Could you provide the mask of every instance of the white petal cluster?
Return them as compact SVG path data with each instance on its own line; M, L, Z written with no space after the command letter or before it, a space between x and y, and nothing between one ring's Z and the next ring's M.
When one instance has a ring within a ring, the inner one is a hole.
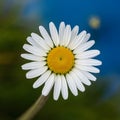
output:
M67 99L68 97L68 88L69 88L73 95L77 96L78 94L78 90L84 93L85 89L84 85L91 85L91 81L95 81L96 77L90 73L100 73L99 69L94 66L98 66L102 64L101 61L94 59L93 58L100 54L100 50L87 50L90 48L95 44L95 40L89 40L90 36L90 34L85 31L83 31L79 33L79 27L76 25L72 30L70 25L65 25L64 21L60 23L59 29L58 31L53 22L50 22L49 24L50 36L49 34L43 26L39 26L39 30L41 34L41 36L40 36L35 33L31 33L31 35L27 39L28 44L24 44L23 49L28 52L20 55L25 59L32 61L23 65L22 64L22 69L25 70L29 70L26 74L26 78L30 79L33 78L38 77L34 84L33 83L33 88L37 88L42 85L44 84L43 90L42 91L42 95L47 96L54 86L53 95L54 100L58 100L61 92L63 99ZM53 73L48 67L46 63L46 61L47 53L52 49L58 46L63 46L68 48L72 51L75 56L75 64L72 70L68 73L62 75Z

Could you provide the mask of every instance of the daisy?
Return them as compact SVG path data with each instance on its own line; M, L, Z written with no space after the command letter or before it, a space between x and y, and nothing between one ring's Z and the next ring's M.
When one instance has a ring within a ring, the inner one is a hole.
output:
M29 70L26 74L26 78L29 79L37 77L37 80L33 83L33 88L37 88L44 84L44 86L42 90L42 95L47 96L54 86L53 95L54 100L58 100L61 92L63 99L67 100L68 96L68 88L69 88L73 95L77 96L78 94L78 90L84 93L85 89L84 85L88 85L87 86L91 85L91 81L96 81L96 77L90 73L100 73L99 69L95 67L102 64L100 60L93 59L94 57L100 54L100 50L87 50L95 44L95 41L93 40L88 41L90 37L90 34L85 31L78 33L80 28L76 25L72 30L70 25L65 25L65 23L61 21L58 31L57 29L53 22L50 22L49 24L50 36L49 34L43 26L39 26L39 29L41 36L40 36L35 33L31 33L31 35L27 39L28 44L23 44L23 49L29 53L27 53L21 54L21 57L25 59L32 61L23 65L22 64L22 69L25 70Z

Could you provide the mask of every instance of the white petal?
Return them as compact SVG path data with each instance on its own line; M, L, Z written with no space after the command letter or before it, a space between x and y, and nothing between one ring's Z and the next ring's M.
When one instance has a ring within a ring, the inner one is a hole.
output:
M82 72L86 77L92 81L96 81L96 77L90 73L86 71L82 71Z
M43 73L49 68L45 66L43 67L42 67L38 69L30 70L30 71L26 73L26 78L30 79L33 78L37 77L43 74Z
M77 35L79 31L79 26L77 25L72 29L71 36L71 40L73 40Z
M42 36L49 47L53 48L53 42L50 37L47 31L46 30L43 26L39 26L39 29Z
M101 61L94 59L83 59L85 60L81 59L83 60L75 60L75 63L80 65L84 65L91 66L89 65L98 66L102 64L102 62Z
M37 61L43 61L47 58L43 57L42 57L30 54L24 53L26 54L21 54L21 57L28 60Z
M57 30L53 22L50 22L49 25L50 33L53 41L56 47L57 46L59 45L59 38Z
M47 71L43 74L34 82L33 87L33 88L37 88L46 82L46 81L49 77L51 73L51 71L49 70Z
M67 25L64 31L63 37L63 41L62 41L61 45L67 46L70 41L71 35L71 29L70 25Z
M40 47L33 39L32 37L27 37L27 39L28 43L29 43L33 46Z
M71 70L70 75L74 80L78 89L83 92L85 91L85 87L84 86L77 75L72 71Z
M31 33L32 38L34 39L36 43L40 45L44 50L49 51L50 49L50 48L46 43L40 36L35 33Z
M42 49L41 49L34 46L34 47L30 45L26 44L24 44L23 47L23 49L30 53L31 53L38 56L46 56L45 50L44 52Z
M47 96L52 88L54 84L55 79L53 78L55 78L55 74L51 74L47 81L46 82L42 91L42 95Z
M67 73L66 77L68 85L73 95L77 96L78 94L77 88L75 83L72 77L68 74Z
M73 54L78 54L92 47L95 43L95 42L96 41L92 40L88 42L78 46L73 52L75 53Z
M65 23L63 22L61 22L59 28L59 44L62 45L64 32L65 28Z
M91 50L83 52L79 54L77 54L76 53L75 58L84 59L88 58L92 58L100 54L100 51L98 50Z
M89 32L85 37L83 41L82 42L82 43L86 43L89 39L91 35L90 34Z
M58 100L60 94L61 88L61 79L60 75L57 75L55 79L54 91L53 96L54 100Z
M85 84L86 85L90 86L91 84L91 83L85 75L81 73L82 72L78 69L74 68L73 71L79 78L81 82Z
M92 66L88 66L78 65L77 64L75 65L77 69L78 68L81 70L90 72L95 73L99 73L101 71L97 68Z
M28 43L29 43L34 46L36 46L36 44L34 40L33 41L32 37L27 37L27 39Z
M46 63L47 62L43 61L41 62L33 62L27 63L23 65L22 64L22 68L23 70L36 69L44 66Z
M82 31L76 38L75 36L75 39L71 41L69 45L68 46L71 50L75 49L78 45L79 46L84 39L86 35L86 31Z
M61 92L64 100L65 98L65 100L68 99L68 88L66 80L63 74L61 77Z

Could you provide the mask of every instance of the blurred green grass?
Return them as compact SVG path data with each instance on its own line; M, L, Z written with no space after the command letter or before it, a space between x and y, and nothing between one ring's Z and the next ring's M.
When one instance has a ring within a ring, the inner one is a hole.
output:
M0 17L0 120L14 120L19 116L28 108L33 104L36 99L40 96L42 87L39 88L34 90L32 87L32 85L35 80L36 79L30 80L26 80L25 75L26 72L21 70L21 65L26 62L20 56L20 55L23 51L22 49L22 45L26 42L25 40L27 36L31 33L33 25L30 28L30 24L27 23L27 21L20 21L18 15L19 9L15 7L15 8L11 9L8 13L2 13ZM69 99L65 101L60 97L60 98L57 102L52 99L52 91L49 98L46 104L40 112L34 119L35 120L69 120L119 120L120 118L120 103L119 105L120 96L117 94L112 98L106 101L101 101L101 97L107 85L107 83L103 82L103 78L99 78L98 81L89 87L86 87L86 91L83 93L79 92L79 96L75 97L69 92ZM36 25L39 23L35 23Z

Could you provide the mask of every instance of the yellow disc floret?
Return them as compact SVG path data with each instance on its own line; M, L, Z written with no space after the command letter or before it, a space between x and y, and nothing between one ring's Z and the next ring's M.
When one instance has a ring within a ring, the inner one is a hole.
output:
M70 71L72 68L74 64L74 56L72 52L72 51L67 48L63 47L55 47L57 48L53 48L48 54L47 59L47 64L50 70L54 72L54 73L63 74L64 74Z

